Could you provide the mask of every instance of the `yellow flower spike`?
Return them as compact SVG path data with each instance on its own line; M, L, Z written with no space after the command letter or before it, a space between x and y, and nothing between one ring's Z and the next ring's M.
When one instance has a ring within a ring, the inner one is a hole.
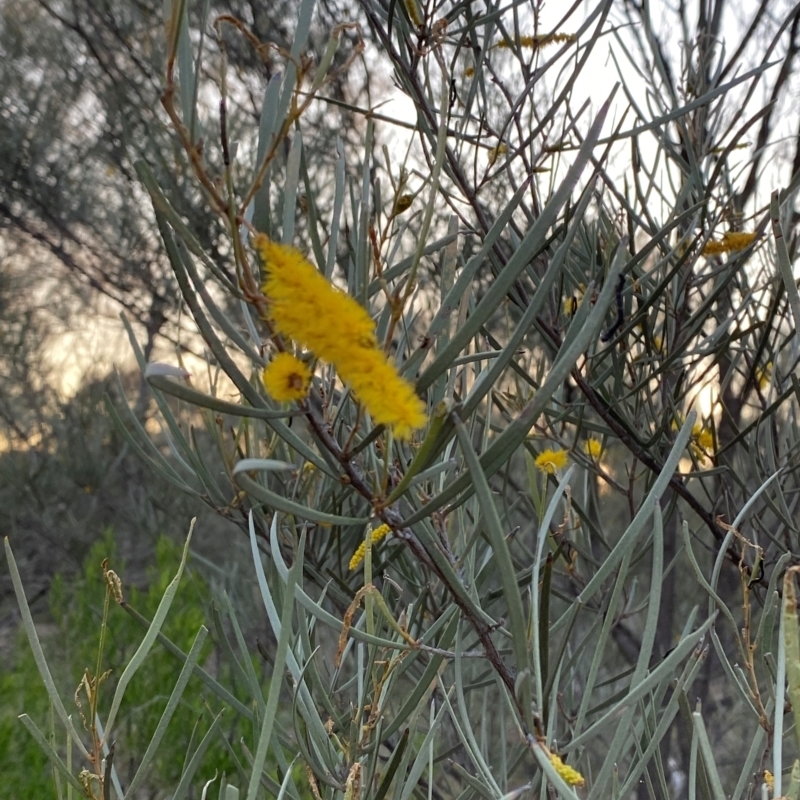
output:
M365 539L360 545L354 553L349 563L349 570L353 571L357 569L365 558L367 543ZM373 545L385 538L391 531L388 525L382 524L371 533L369 537Z
M712 449L714 444L712 432L708 429L695 424L692 432L692 436L700 447L706 450Z
M270 301L270 317L280 333L293 339L311 350L320 358L335 364L337 356L347 347L375 347L374 323L366 310L353 298L331 285L319 271L294 247L277 244L261 233L254 238L254 244L267 272L263 287L264 294Z
M582 301L586 291L586 284L580 283L576 288L574 294L564 299L564 313L573 317Z
M767 786L770 791L774 791L774 775L768 770L764 770L764 782Z
M718 146L710 149L708 153L713 155L716 154L722 154L727 148L727 146ZM733 146L730 150L739 150L746 149L751 146L751 142L743 142Z
M424 405L410 384L399 375L395 367L380 349L353 348L348 351L344 351L334 363L342 379L351 385L357 397L369 411L374 422L391 426L396 439L408 439L413 431L424 426L427 419Z
M316 356L334 365L343 381L350 384L356 396L370 414L374 422L391 427L396 438L404 439L426 424L425 405L415 392L413 386L401 377L394 365L378 347L374 332L374 324L367 311L348 295L333 286L294 247L276 244L263 234L254 236L254 245L263 263L266 275L262 290L269 301L269 316L280 333L293 339L314 352Z
M742 232L728 231L723 236L722 241L709 241L702 249L701 254L705 256L710 255L719 255L725 253L740 251L748 246L756 239L756 232Z
M585 785L585 779L579 772L572 767L564 763L558 755L551 753L549 759L559 776L570 786L576 786L581 787Z
M700 423L695 423L692 429L691 436L687 447L695 456L699 461L703 461L708 453L713 453L714 449L714 438L712 430L705 427ZM678 431L683 424L684 418L682 414L677 414L670 424L673 431Z
M568 463L568 454L566 450L562 449L555 450L551 449L546 449L536 457L534 462L536 467L545 474L553 474L558 470L563 469Z
M583 444L583 450L586 455L594 461L599 461L603 451L602 442L594 437L590 437L585 440Z
M307 395L311 379L311 372L308 366L290 353L283 352L276 355L264 370L262 378L265 389L272 398L279 402L288 402L301 400Z
M558 43L571 43L576 41L576 37L574 34L556 33L538 36L521 36L516 44L523 48L535 49ZM504 39L495 46L502 49L508 49L513 45Z

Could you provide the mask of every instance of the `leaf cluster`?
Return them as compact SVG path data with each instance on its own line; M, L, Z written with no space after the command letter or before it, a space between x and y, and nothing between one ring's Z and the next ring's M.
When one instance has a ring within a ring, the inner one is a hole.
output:
M583 18L568 9L545 48L537 4L475 10L472 4L360 3L383 57L417 112L406 147L377 147L382 117L364 113L362 163L355 179L342 146L329 155L327 185L313 183L305 141L313 104L338 102L332 87L356 63L359 52L334 60L344 30L361 40L351 22L335 26L319 60L305 56L315 2L301 0L292 42L263 40L243 21L223 15L201 28L218 39L195 46L184 3L174 2L167 15L165 86L161 101L200 193L225 230L229 245L223 265L209 255L146 160L135 164L184 304L207 351L204 383L181 364L151 363L127 320L128 336L164 422L167 447L159 447L127 405L107 404L129 444L174 488L195 495L237 521L250 543L256 585L274 636L271 682L263 687L240 635L227 657L249 690L249 708L197 664L196 641L189 654L160 637L174 578L128 670L159 640L253 727L253 743L229 741L243 793L315 798L506 797L540 794L628 797L641 782L649 797L669 797L669 782L684 781L691 797L753 797L771 765L774 796L781 796L785 700L797 620L784 575L797 535L797 291L791 270L797 244L790 233L800 176L796 168L767 200L738 186L734 156L747 130L770 115L767 105L742 118L773 67L793 63L793 47L741 70L715 41L720 20L700 14L695 44L685 35L680 82L642 7L625 6L654 71L625 53L609 0L594 4ZM323 276L357 300L374 319L377 340L426 404L428 423L415 439L401 441L371 420L369 405L327 365L279 334L262 287L269 264L258 259L249 238L259 232L288 247L299 243ZM253 153L234 150L228 127L233 83L220 30L230 25L265 63L281 62L266 86ZM264 390L260 375L274 353L295 350L314 372L309 395L295 404L276 403ZM578 100L580 82L607 41L621 79L596 103ZM186 790L220 725L217 717L183 771L175 793ZM219 115L206 115L196 100L207 75L218 75ZM200 428L216 446L213 458L197 441ZM363 573L348 566L365 541ZM373 530L386 525L392 537L373 544ZM720 757L733 748L744 755L731 766ZM630 153L630 169L614 169L620 153ZM266 768L274 757L280 781Z

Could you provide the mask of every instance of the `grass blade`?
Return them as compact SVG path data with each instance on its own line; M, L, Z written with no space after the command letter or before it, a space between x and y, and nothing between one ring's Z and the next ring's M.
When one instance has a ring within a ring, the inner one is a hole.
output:
M27 714L22 714L19 718L37 742L38 745L50 760L53 766L67 781L71 787L76 789L84 797L84 791L82 786L72 774L70 769L61 759L43 734Z
M178 570L175 576L166 589L157 609L156 613L144 638L120 677L112 702L106 724L106 736L110 737L118 711L128 685L135 674L144 661L153 645L168 613L182 577L188 555L191 540L196 518L192 518Z
M152 761L156 754L171 719L180 702L187 684L199 659L208 631L203 625L198 632L154 733L140 762L137 770L131 782L125 795L126 800L135 796L135 791L146 775Z
M274 657L274 665L267 702L258 742L254 756L251 775L247 793L247 800L255 800L260 789L260 780L267 754L272 738L272 732L283 682L283 673L291 640L295 587L302 575L302 557L305 541L305 533L303 530L297 550L296 560L289 572L283 597L283 608L280 633Z
M48 695L59 718L84 757L89 759L89 754L72 723L71 718L67 714L57 689L42 649L27 601L19 572L8 538L4 536L4 546L14 589L24 628L27 637L38 669Z

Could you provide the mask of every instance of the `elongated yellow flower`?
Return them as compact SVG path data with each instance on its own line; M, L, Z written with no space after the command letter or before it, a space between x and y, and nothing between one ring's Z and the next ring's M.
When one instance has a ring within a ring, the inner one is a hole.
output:
M523 48L535 49L558 43L576 42L576 38L575 34L556 33L538 36L527 35L519 37L516 44ZM497 43L496 47L503 49L509 49L513 44L505 39Z
M768 770L764 770L764 782L767 786L770 791L774 791L774 775Z
M349 570L354 572L360 565L365 557L367 545L366 539L360 545L354 553L349 563ZM387 524L382 524L369 535L370 540L373 545L380 541L392 532L390 528Z
M735 252L744 249L748 246L755 240L756 236L755 232L740 232L728 231L723 236L722 241L709 241L703 248L702 255L717 255L730 252Z
M563 469L568 463L568 454L566 450L562 449L552 450L554 449L546 449L536 457L534 462L536 467L541 471L547 474L553 474L558 470Z
M299 401L305 397L308 392L311 378L311 373L308 366L291 354L283 352L276 355L264 370L262 378L266 390L271 397L279 402Z
M279 331L313 351L319 358L334 363L344 347L375 347L374 324L366 310L347 294L332 286L318 270L293 247L277 244L264 235L259 233L253 241L267 271L262 290L270 301L270 317Z
M720 146L714 147L709 150L709 154L722 154L728 147L724 145ZM751 146L751 142L743 142L733 146L730 150L738 150L745 149Z
M564 763L558 755L551 753L549 759L559 776L569 785L582 787L585 783L584 777L576 770L572 767Z
M411 385L399 376L395 367L380 349L352 347L343 349L334 361L341 378L352 386L358 398L368 410L374 421L392 427L395 437L402 439L408 438L413 430L423 427L427 421L424 406Z
M569 316L574 316L580 305L586 292L586 285L580 282L572 295L564 299L563 306L564 313Z
M706 460L707 455L714 452L714 436L712 430L696 422L692 429L691 435L687 447L700 463ZM671 423L672 430L677 431L682 425L684 420L680 413Z
M366 310L347 294L334 287L295 248L274 243L262 233L254 237L254 244L262 260L266 273L262 291L270 302L269 315L278 331L314 352L318 357L333 364L344 382L350 385L375 422L389 426L397 438L408 438L413 431L424 426L426 421L425 407L411 385L399 375L394 365L377 345L373 322Z

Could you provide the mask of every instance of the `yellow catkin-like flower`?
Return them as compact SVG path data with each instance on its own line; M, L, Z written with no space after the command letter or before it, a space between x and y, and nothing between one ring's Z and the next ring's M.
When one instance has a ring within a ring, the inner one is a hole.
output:
M764 782L767 786L770 791L774 791L774 775L768 770L764 770Z
M723 236L722 241L711 241L706 244L701 251L702 255L717 255L725 253L740 251L748 246L755 240L756 236L755 232L742 232L728 231Z
M562 449L555 450L551 449L546 449L536 457L534 462L536 467L545 474L553 474L558 470L563 469L568 463L568 454L566 450Z
M366 310L347 294L333 287L317 269L294 247L277 244L261 233L254 238L254 244L267 271L262 290L270 301L270 317L280 333L293 339L314 352L321 359L334 363L338 354L346 347L375 347L374 323Z
M464 76L466 77L470 77L474 76L475 72L475 71L474 67L470 66L469 66L465 68L464 72Z
M713 434L710 429L705 428L698 424L693 427L692 434L692 438L696 441L698 445L704 449L709 450L713 447Z
M381 350L373 348L353 348L344 350L334 362L343 381L351 385L357 397L365 406L375 422L390 426L398 439L407 439L413 431L426 425L426 417L424 405L410 384L400 377L395 367Z
M571 43L576 41L576 36L572 34L556 33L538 36L521 36L516 43L519 47L526 48L535 49L558 43ZM495 46L504 49L508 49L512 47L513 43L506 40L503 40Z
M603 451L602 442L596 438L590 437L585 440L583 444L583 450L585 454L595 461L599 460Z
M692 430L692 435L698 445L704 449L702 450L710 450L714 445L714 434L707 428L700 428L699 431Z
M308 366L290 353L283 352L276 355L264 370L262 378L265 389L272 398L279 402L288 402L301 400L307 395L311 379L311 372Z
M350 385L376 423L390 426L398 439L407 438L426 423L425 406L410 384L400 376L394 365L377 345L373 322L366 310L348 295L332 286L295 248L274 243L261 233L254 238L254 244L267 272L262 291L270 302L269 311L270 318L280 333L295 340L335 366L342 380Z
M353 571L357 569L365 558L367 543L365 539L360 545L354 553L349 563L349 570ZM391 531L390 527L386 524L382 524L371 533L369 537L373 545L385 538Z
M708 154L720 154L724 152L727 148L727 146L718 146L710 149ZM745 149L751 146L751 142L745 142L734 145L730 150L738 150Z
M564 763L558 755L550 753L549 759L559 776L570 786L576 786L581 787L585 785L585 779L579 772L572 767Z

